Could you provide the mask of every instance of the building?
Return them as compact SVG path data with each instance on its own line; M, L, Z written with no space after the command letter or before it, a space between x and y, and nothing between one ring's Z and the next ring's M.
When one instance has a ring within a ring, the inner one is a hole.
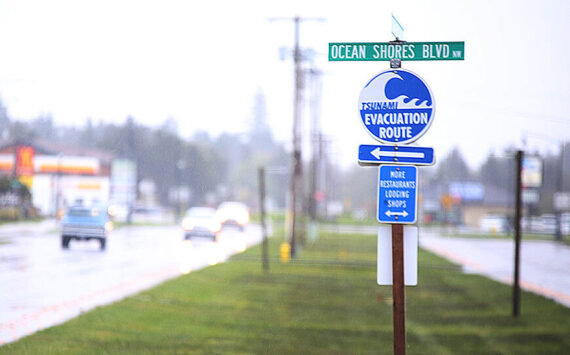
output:
M32 194L32 203L40 215L56 215L57 211L79 200L89 203L97 201L108 201L110 196L111 184L110 174L113 155L105 151L62 145L38 140L31 142L6 142L0 145L0 174L14 176L29 188Z
M473 228L479 228L481 222L485 216L490 215L512 216L514 212L513 208L514 192L510 193L506 189L493 186L484 186L480 183L471 181L472 182L452 182L448 184L437 184L424 189L420 199L421 203L422 213L424 223L437 223L437 222L467 226Z

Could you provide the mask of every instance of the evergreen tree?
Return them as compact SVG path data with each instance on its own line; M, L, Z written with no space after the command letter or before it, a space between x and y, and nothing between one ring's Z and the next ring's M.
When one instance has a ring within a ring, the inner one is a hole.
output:
M3 103L0 97L0 139L7 139L9 134L10 119L9 118L8 114L7 109L3 104Z
M458 147L454 147L450 153L440 162L437 165L437 171L435 175L436 180L442 183L449 183L455 181L468 181L474 179Z

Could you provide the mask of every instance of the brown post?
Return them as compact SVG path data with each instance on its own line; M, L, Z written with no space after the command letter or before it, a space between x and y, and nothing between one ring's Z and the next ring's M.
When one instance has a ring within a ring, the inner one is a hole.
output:
M265 272L269 271L268 248L267 233L265 221L265 169L261 167L258 171L259 187L260 216L261 220L262 238L262 267Z
M519 274L520 265L519 267L520 254L521 232L520 224L521 216L521 198L522 176L522 169L523 151L518 150L516 156L516 182L515 209L514 230L515 238L514 269L513 292L513 317L518 317L520 310L520 296Z
M406 353L405 315L405 297L404 274L404 259L403 236L403 224L392 224L392 260L393 282L393 320L394 342L394 354L399 355L405 355Z

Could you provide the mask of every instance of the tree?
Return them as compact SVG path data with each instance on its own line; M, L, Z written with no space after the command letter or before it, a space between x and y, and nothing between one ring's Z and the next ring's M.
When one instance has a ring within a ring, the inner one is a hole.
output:
M267 117L265 97L259 89L256 94L251 122L249 132L249 140L251 148L254 152L272 150L275 144L271 130L271 129L267 123Z
M98 139L97 134L96 136L97 131L93 125L92 120L91 118L88 118L85 125L84 125L83 129L80 133L80 139L83 144L88 147L93 147L95 146Z
M17 121L11 121L9 127L9 136L15 141L24 143L32 141L37 136L35 130L29 125L25 123Z
M481 183L485 186L493 186L505 189L513 188L515 173L514 157L510 158L509 156L503 157L497 157L491 151L486 160L479 169L478 174Z
M355 165L350 169L339 175L341 176L341 183L339 184L341 189L341 196L348 197L353 208L363 208L367 210L370 216L374 216L377 206L378 169L371 167L363 167Z
M252 197L245 202L251 203L257 200L257 168L262 165L270 167L287 166L289 156L282 145L275 143L265 120L263 99L259 99L254 114L256 123L247 136L240 134L223 134L216 140L212 140L207 132L197 132L191 140L185 140L178 135L175 118L168 118L160 128L150 128L137 123L134 117L130 116L121 124L99 122L96 126L89 118L82 127L70 126L56 126L51 116L41 116L31 122L11 121L9 127L12 137L30 140L36 135L49 139L54 143L62 143L98 149L109 152L117 158L127 158L137 161L137 180L149 179L155 182L159 201L165 205L169 203L169 191L176 186L188 186L193 191L192 202L196 204L204 203L209 192L219 192L219 186L226 184L233 198ZM279 204L284 205L287 176L271 177L272 181L268 181L268 192ZM261 139L265 140L264 146L254 147ZM5 113L2 107L0 102L0 114Z
M2 100L0 98L0 139L6 139L9 133L10 120L7 111L7 109L3 104Z
M435 179L442 183L449 183L455 181L468 181L474 179L460 151L456 146L452 150L438 165L437 171L435 175Z
M174 135L177 135L179 128L177 120L173 117L168 117L163 123L161 129L166 132L170 133Z
M51 114L42 114L30 123L31 128L35 136L46 139L57 139L57 130L54 125L53 118Z

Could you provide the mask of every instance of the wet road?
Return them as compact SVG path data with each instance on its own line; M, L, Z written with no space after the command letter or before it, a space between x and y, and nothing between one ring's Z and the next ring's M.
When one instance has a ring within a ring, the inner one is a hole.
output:
M230 256L260 241L261 234L258 226L249 226L243 234L236 229L224 229L217 243L204 240L183 241L180 228L176 226L162 227L126 227L115 230L107 240L107 249L101 252L97 241L82 242L72 241L69 250L62 250L56 222L47 221L40 224L18 225L0 227L0 241L12 240L10 244L0 244L0 283L2 290L0 294L0 344L14 341L35 331L61 323L97 306L110 303L156 285L167 279L224 261Z
M478 273L500 282L512 285L514 269L514 244L513 240L484 238L480 239L441 236L442 230L420 227L419 234L419 242L421 247L463 266L464 273ZM521 258L520 281L521 288L542 295L570 308L570 246L547 240L542 241L534 240L523 240L521 247ZM320 228L339 233L363 233L376 234L379 227L371 226L327 225ZM421 284L421 272L419 281Z
M503 283L512 284L514 269L514 244L512 240L500 239L502 240L440 237L437 233L421 230L419 240L421 246L451 261L462 265L465 272L478 273ZM536 293L552 299L570 308L570 247L553 241L524 240L521 245L520 284L522 289Z

